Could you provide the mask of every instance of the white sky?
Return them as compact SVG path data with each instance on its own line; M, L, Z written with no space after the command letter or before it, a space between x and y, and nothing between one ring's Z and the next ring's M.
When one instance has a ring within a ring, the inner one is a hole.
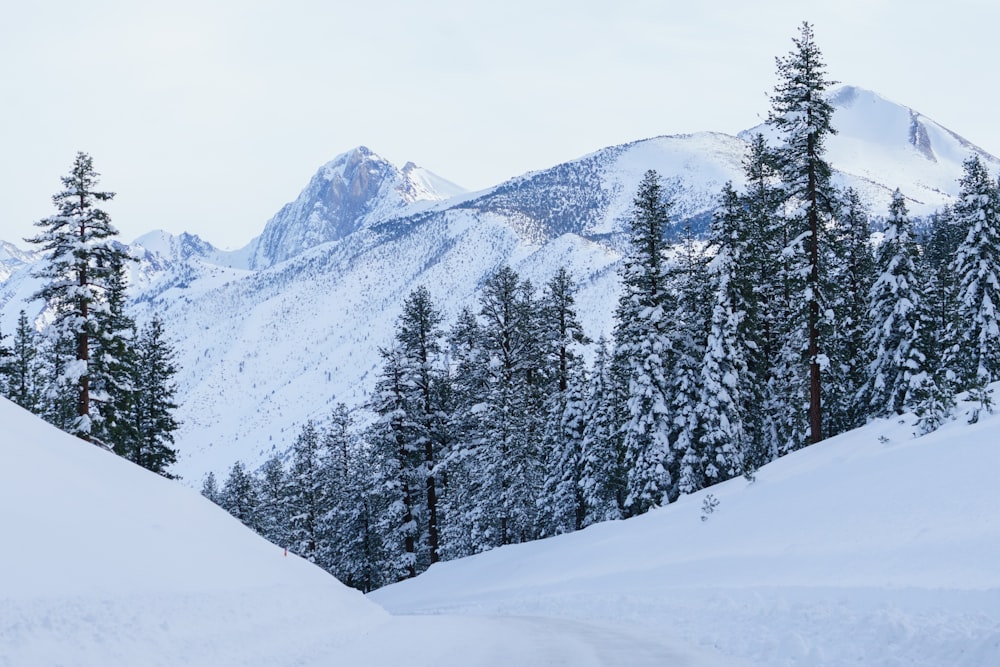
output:
M711 1L625 0L524 1L426 0L422 2L337 0L183 0L131 2L124 0L8 0L0 8L0 239L17 242L35 231L30 223L52 213L51 198L79 149L90 153L103 177L101 186L119 194L107 208L126 242L154 228L194 232L222 248L237 248L249 241L284 203L293 199L321 164L360 144L401 165L408 159L470 189L481 189L533 169L548 167L610 145L658 135L707 130L734 133L762 121L775 80L774 57L788 53L802 19L812 22L831 78L871 89L923 113L994 154L1000 155L996 67L1000 59L1000 3L990 0Z

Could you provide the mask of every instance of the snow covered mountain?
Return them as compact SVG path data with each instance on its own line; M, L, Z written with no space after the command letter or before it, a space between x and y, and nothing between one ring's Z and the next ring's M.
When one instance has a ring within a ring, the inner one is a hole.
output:
M828 141L827 158L837 171L837 184L853 186L876 211L887 209L892 192L897 186L908 199L908 207L913 215L926 215L952 201L958 190L958 180L962 173L962 162L973 154L978 154L995 174L1000 166L1000 161L962 137L911 108L889 101L874 92L853 86L841 86L831 93L830 100L835 109L833 124L839 133ZM772 132L765 126L757 126L738 135L747 141L759 132L772 137Z
M468 193L409 164L400 170L364 147L345 153L321 168L297 199L274 216L258 239L236 253L219 252L193 235L149 234L134 243L133 286L140 320L156 310L164 316L179 351L181 412L178 473L195 485L209 469L221 474L237 459L254 466L275 449L286 449L306 419L325 419L335 402L362 405L374 384L379 348L389 341L405 295L425 283L450 324L461 307L475 303L478 287L498 266L508 264L539 287L564 265L579 283L578 308L589 335L611 334L625 224L639 180L648 168L659 171L673 200L674 224L704 229L723 183L742 184L741 162L747 149L745 139L713 132L654 138L604 149L546 170L529 173L482 192ZM879 214L886 210L892 190L900 186L914 214L929 213L956 195L962 161L973 151L982 154L995 174L1000 162L916 112L861 89L845 87L833 92L835 135L827 147L840 184L856 187ZM22 301L37 288L23 264L0 285L1 331L11 331Z
M38 253L29 251L22 250L13 244L5 241L0 241L0 284L4 283L10 276L20 269L22 269L36 261L41 257Z
M426 205L465 192L459 187L409 162L401 170L362 145L336 158L320 168L296 200L284 206L267 224L262 234L249 247L249 267L257 269L267 267L290 258L316 245L341 239L369 224L390 218L403 216Z

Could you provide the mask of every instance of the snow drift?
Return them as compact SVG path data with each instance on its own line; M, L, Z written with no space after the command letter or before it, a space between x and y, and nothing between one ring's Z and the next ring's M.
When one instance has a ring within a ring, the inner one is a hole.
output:
M880 421L789 455L761 469L752 483L740 477L634 519L600 524L576 533L510 547L431 567L424 575L369 594L393 613L468 613L561 618L643 633L667 643L723 653L723 664L788 665L1000 665L1000 492L995 475L1000 466L1000 415L988 415L972 426L960 419L927 436L913 439L912 418ZM719 502L713 512L705 511L709 494Z
M0 666L53 665L270 665L311 664L335 654L337 646L386 622L386 613L314 566L262 540L196 492L141 469L120 458L58 431L5 400L0 398L0 527L4 544L0 560Z

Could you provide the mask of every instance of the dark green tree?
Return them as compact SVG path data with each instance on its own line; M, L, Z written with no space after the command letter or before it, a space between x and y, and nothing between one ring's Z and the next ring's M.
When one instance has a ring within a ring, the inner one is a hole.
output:
M329 493L325 478L325 453L323 440L316 424L309 420L303 427L292 446L289 474L288 510L290 519L288 548L295 553L316 564L321 553L321 545L325 538L322 532L323 518L329 509Z
M584 526L603 521L623 518L626 514L627 479L629 466L621 429L628 417L626 381L616 375L608 342L603 335L598 341L594 364L589 377L588 391L584 408L585 420L582 445L583 469L580 482L585 509Z
M397 322L396 337L402 355L405 399L403 406L406 414L405 426L406 450L414 454L409 458L417 467L411 472L416 486L423 486L424 494L426 549L429 565L440 561L439 485L437 469L450 440L447 417L448 406L441 401L449 393L441 386L447 382L446 370L441 362L443 333L441 326L443 318L433 303L428 288L421 286L410 293L404 302L403 311Z
M173 447L175 431L181 426L173 415L178 407L176 401L177 387L174 381L177 370L174 348L166 337L163 321L155 315L142 329L136 338L130 364L131 376L127 387L128 397L121 399L123 407L127 406L130 412L116 417L121 424L117 432L127 438L123 440L124 455L143 467L169 478L168 467L176 462L176 451Z
M545 423L542 446L545 474L539 505L539 518L541 533L549 535L583 528L586 512L581 483L584 465L582 444L586 421L585 406L586 380L583 361L579 353L579 347L589 343L576 312L575 300L576 286L567 270L562 266L545 287L541 303L541 336L544 347L546 374L549 380L544 401Z
M746 223L746 209L730 183L723 190L711 227L710 244L715 252L708 268L712 287L709 329L702 362L697 409L697 417L703 431L700 441L700 466L695 470L696 478L707 486L746 472L747 430L748 415L759 406L753 394L754 384L750 376L750 359L756 349L752 334L755 322L749 319L754 308L753 274L745 271L744 263L748 250L750 228Z
M91 357L93 340L101 334L101 313L106 305L106 292L117 268L122 266L122 250L113 240L118 233L100 204L113 199L114 193L97 190L98 176L91 157L84 153L78 153L68 176L62 178L63 190L52 197L58 213L35 223L43 232L27 240L39 246L47 257L36 275L45 284L33 297L45 300L53 312L55 337L72 339L74 346L74 362L61 364L57 386L63 383L75 387L76 417L68 430L84 439L95 440L94 421L101 418L91 407L91 382L94 369Z
M876 260L876 278L872 286L869 313L871 324L868 339L871 361L868 371L869 383L865 390L870 413L879 416L898 414L913 406L913 377L923 371L926 357L921 350L918 336L922 297L917 269L919 250L911 229L911 224L902 194L897 188L893 195L882 243L878 249Z
M707 261L689 225L686 224L681 243L675 246L673 257L668 266L668 285L673 296L673 309L668 318L667 332L670 340L669 354L662 356L668 371L668 392L671 397L670 411L673 417L669 438L674 463L669 475L676 481L668 496L671 502L680 495L694 492L706 485L706 473L710 472L703 447L704 424L700 420L699 402L702 393L703 367L712 304L711 281L707 280Z
M111 254L102 303L94 306L95 334L92 340L90 382L92 404L100 418L95 420L92 437L110 447L120 455L135 461L134 453L140 436L131 417L135 411L136 386L135 365L139 363L134 321L126 310L127 302L125 264L130 259L122 248L120 253Z
M870 410L862 394L868 380L871 352L867 337L871 330L870 294L875 275L875 262L872 249L871 232L868 212L856 191L849 189L844 193L836 228L840 250L839 259L833 267L833 278L839 285L833 305L837 324L832 334L830 347L831 369L828 396L829 413L828 417L829 433L834 434L861 426L870 415Z
M37 333L31 325L24 310L21 310L13 337L6 366L6 394L11 400L27 410L38 414L41 408L41 384Z
M672 428L671 397L666 365L672 352L668 327L675 302L669 290L664 254L670 206L657 173L651 169L645 175L638 188L629 222L630 246L622 268L622 290L616 311L615 355L627 369L628 397L628 419L623 429L625 447L629 464L626 505L629 515L640 514L655 506L665 505L675 491L678 481L674 474L678 461L671 448L670 435Z
M755 470L777 456L785 443L795 439L788 429L795 406L786 400L795 391L785 383L792 377L789 365L798 363L797 355L793 356L794 336L789 335L789 309L794 278L789 257L782 252L789 245L788 228L779 214L785 198L780 188L777 154L767 144L759 132L752 140L743 167L747 187L741 199L747 244L741 260L742 272L754 285L745 320L748 350L748 379L752 384L743 391L758 409L751 411L745 424L748 439L744 459L747 470Z
M826 137L836 133L831 123L834 109L827 99L826 90L836 82L828 80L821 54L815 42L811 24L803 23L798 38L792 38L795 48L785 57L776 59L779 81L771 98L772 108L767 122L779 132L782 143L778 151L779 165L786 200L787 224L791 226L790 242L785 250L799 260L793 271L801 277L802 286L792 297L799 310L792 315L804 330L807 343L804 372L808 374L808 410L809 440L812 444L823 439L822 388L821 374L828 364L828 352L822 331L824 311L826 279L823 268L829 241L828 235L837 205L837 193L831 182L831 169L825 158Z
M218 494L218 504L245 525L255 531L259 532L258 515L258 498L253 478L246 470L242 461L237 461L232 467L227 478ZM210 491L209 487L203 487L203 495Z
M474 474L478 479L476 501L484 511L479 524L482 548L527 541L536 537L537 501L543 479L541 442L543 430L545 388L549 379L543 360L544 352L532 286L509 267L502 267L485 282L480 299L481 343L480 363L484 363L485 399L479 412L476 462L479 469Z
M280 455L273 455L266 460L255 475L258 503L258 522L260 534L275 545L285 547L290 544L291 517L289 511L289 500L291 492L289 476Z
M1000 320L996 309L1000 301L1000 190L977 154L965 161L959 196L953 210L953 220L964 235L951 266L957 282L957 342L961 348L961 354L955 356L957 372L961 388L969 390L973 399L978 401L982 407L991 408L991 400L987 385L1000 379Z
M411 435L412 431L408 411L409 390L405 355L395 340L391 347L381 349L382 365L371 407L379 418L369 431L369 440L381 463L379 484L381 494L386 498L389 511L381 515L379 530L391 554L392 567L398 574L399 579L416 577L417 571L417 546L419 531L415 513L419 491L415 482L415 475L421 456Z
M221 506L221 496L216 477L210 470L204 478L201 490L201 495L216 504Z

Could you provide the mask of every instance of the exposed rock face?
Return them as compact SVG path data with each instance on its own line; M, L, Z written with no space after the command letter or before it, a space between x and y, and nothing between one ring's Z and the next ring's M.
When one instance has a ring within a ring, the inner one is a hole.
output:
M420 170L410 162L401 170L363 146L343 154L321 167L295 201L284 206L267 224L250 257L250 268L264 268L285 260L319 244L343 238L369 224L401 213L415 202L445 199L453 193L454 187L440 193L427 185L426 179L420 179Z

